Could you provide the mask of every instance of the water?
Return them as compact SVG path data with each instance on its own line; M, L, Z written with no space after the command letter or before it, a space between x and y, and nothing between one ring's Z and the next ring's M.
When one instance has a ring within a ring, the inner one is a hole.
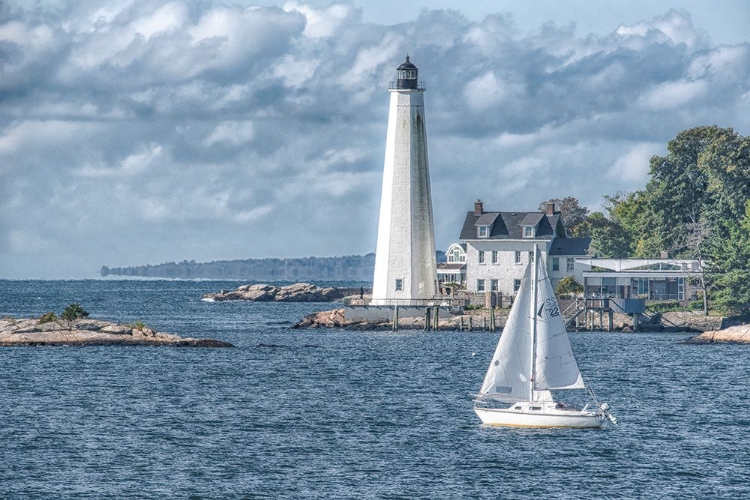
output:
M585 379L593 382L600 398L610 402L621 422L617 428L599 430L536 430L484 428L471 410L470 392L478 389L498 337L491 333L401 331L397 333L290 329L290 324L325 304L208 303L198 300L203 293L236 287L239 282L101 281L0 281L0 316L38 316L77 300L96 318L127 322L141 321L155 328L185 336L218 338L236 344L236 349L166 348L162 347L0 348L0 428L0 498L667 498L749 498L747 465L750 461L750 405L745 384L750 365L747 345L682 345L687 334L572 333L570 337Z

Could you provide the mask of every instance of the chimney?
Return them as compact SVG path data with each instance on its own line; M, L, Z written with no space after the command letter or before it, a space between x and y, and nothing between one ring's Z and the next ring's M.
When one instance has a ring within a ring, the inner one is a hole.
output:
M555 203L551 202L547 202L549 203L546 203L546 215L548 215L550 216L555 214Z
M474 215L479 216L481 216L483 212L483 202L479 199L475 202L474 207Z

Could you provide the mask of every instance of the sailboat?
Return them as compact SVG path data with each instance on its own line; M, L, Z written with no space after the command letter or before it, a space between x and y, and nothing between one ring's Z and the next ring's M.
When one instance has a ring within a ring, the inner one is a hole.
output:
M589 388L592 402L578 408L555 400L551 391L581 389L586 388L571 348L566 328L545 266L540 261L542 256L536 244L532 260L527 267L524 276L480 390L475 399L474 410L484 424L496 426L594 428L603 427L607 421L617 423L608 403L598 404Z

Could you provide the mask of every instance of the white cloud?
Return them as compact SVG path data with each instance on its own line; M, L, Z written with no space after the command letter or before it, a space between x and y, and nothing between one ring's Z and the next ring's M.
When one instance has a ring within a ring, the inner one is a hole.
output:
M686 105L704 96L709 91L709 83L703 80L687 81L664 82L647 91L639 100L639 104L644 107L656 110L666 110L678 108Z
M266 205L258 207L249 210L241 211L233 216L233 220L238 223L247 223L256 221L261 219L267 215L273 212L274 208L272 205Z
M476 110L480 110L489 107L494 107L508 99L522 97L523 89L518 86L504 82L496 76L494 72L489 71L467 82L464 91L464 96L469 106Z
M351 5L340 3L335 3L323 9L317 9L310 5L295 1L290 1L285 3L283 9L288 12L298 12L305 16L306 22L306 26L303 34L307 37L312 38L324 38L333 36L344 22L352 18L359 17L359 13L353 9Z
M628 26L622 25L615 31L619 36L632 39L637 38L642 39L643 43L647 43L645 39L652 37L659 41L666 41L672 44L685 44L690 50L703 43L703 35L694 29L690 16L683 11L671 10L666 15L638 23Z
M684 129L714 123L750 134L750 44L714 46L693 26L689 15L678 11L609 29L609 35L577 35L574 26L545 25L525 35L509 15L493 14L476 23L455 11L427 11L392 27L362 22L362 11L345 2L326 6L295 0L280 8L238 6L232 2L179 0L117 1L88 0L57 9L42 1L33 12L13 7L0 18L0 156L3 244L0 262L13 262L18 274L35 272L56 262L80 276L92 267L174 260L175 240L186 258L213 260L227 255L252 257L353 254L374 250L389 96L387 87L407 52L428 84L425 101L438 247L444 248L458 236L462 216L478 196L499 209L526 210L551 197L573 196L595 208L604 194L644 187L649 158ZM343 226L347 237L320 238ZM279 226L279 219L295 226L295 232ZM33 256L23 248L39 249Z
M204 141L206 146L211 146L217 143L225 143L233 145L239 145L251 141L255 135L253 121L227 121L219 124Z
M98 166L87 164L73 170L73 174L87 178L105 178L128 177L135 176L144 173L149 169L158 168L159 164L164 160L163 149L161 145L152 144L145 150L138 153L131 154L126 157L115 166L103 165Z
M616 181L622 181L632 185L640 185L645 186L648 180L648 175L650 167L650 159L655 155L662 153L665 146L657 143L641 143L633 146L624 154L618 157L607 172L607 177Z

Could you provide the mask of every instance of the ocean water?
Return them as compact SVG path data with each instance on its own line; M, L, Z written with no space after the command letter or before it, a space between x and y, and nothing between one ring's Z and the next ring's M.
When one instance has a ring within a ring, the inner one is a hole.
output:
M201 303L201 294L236 287L240 282L130 281L0 281L0 316L33 317L78 301L96 318L130 322L140 320L155 328L185 336L218 338L236 344L234 349L139 347L0 348L0 498L490 498L750 498L750 404L746 384L750 366L750 347L734 345L689 345L680 342L689 334L617 333L571 333L571 341L585 379L592 383L600 399L611 404L621 424L602 430L527 430L483 427L473 412L470 393L479 389L498 335L490 332L368 332L290 329L291 324L310 312L330 307L325 304Z

